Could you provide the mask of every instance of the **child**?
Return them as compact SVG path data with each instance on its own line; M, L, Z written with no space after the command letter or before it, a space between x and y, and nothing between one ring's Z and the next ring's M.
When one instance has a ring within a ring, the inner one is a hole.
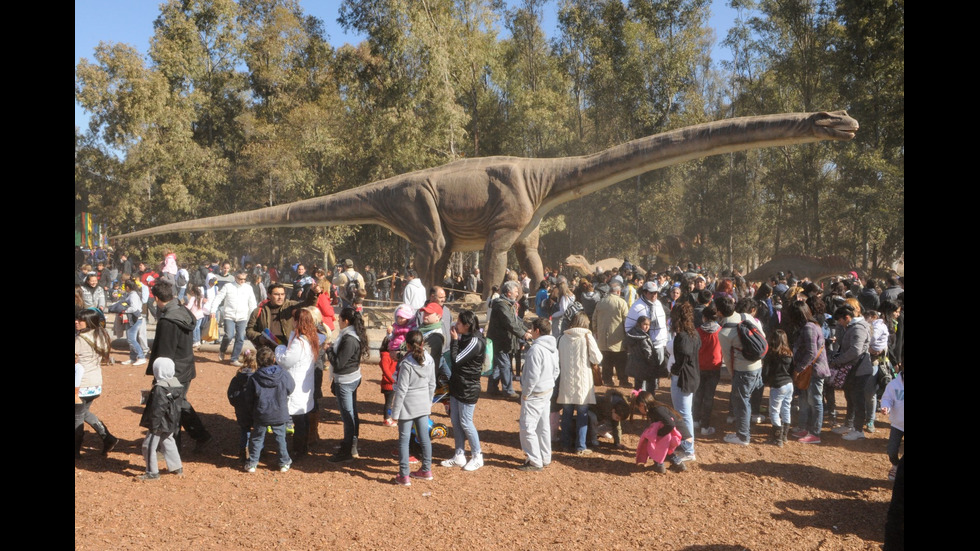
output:
M80 451L84 434L84 404L80 397L80 393L81 381L84 374L84 368L79 360L79 356L76 352L75 356L74 374L75 390L75 396L74 400L75 406L75 458L80 459Z
M236 421L240 428L239 451L239 457L243 462L248 460L248 452L249 430L252 426L251 409L247 396L250 380L257 368L255 351L247 350L243 353L242 360L243 364L231 381L227 391L228 400L235 410Z
M396 422L391 417L393 397L394 395L394 381L397 364L388 348L390 341L390 336L386 336L381 345L380 349L380 366L382 371L381 390L385 400L384 411L384 420L383 424L386 426L395 426Z
M435 366L432 358L425 349L424 341L421 332L412 329L405 337L405 345L408 353L398 366L397 379L394 388L394 400L392 408L392 417L398 422L399 436L399 474L394 481L401 486L411 486L411 478L432 480L431 463L431 446L428 422L431 411L432 397L435 390ZM422 449L422 462L419 470L409 475L409 443L414 424Z
M147 428L148 432L142 446L143 455L146 462L146 472L136 478L143 480L155 480L159 478L157 450L162 446L164 458L170 473L179 475L183 474L181 459L173 434L180 429L180 400L184 392L183 386L175 377L175 364L171 358L159 357L153 363L154 382L140 421L140 426Z
M713 408L715 394L720 378L722 362L722 352L719 340L719 332L721 327L716 321L717 311L713 303L709 303L701 313L702 323L696 328L702 345L699 350L700 383L694 395L692 407L692 416L694 421L695 429L700 428L701 436L709 436L714 434L716 430L711 423L711 416Z
M634 389L639 390L654 391L658 386L658 380L654 376L654 363L657 362L652 341L649 335L649 331L651 324L650 318L640 315L636 324L626 335L626 339L628 355L627 368L627 376L634 378Z
M599 444L598 440L600 436L613 439L614 446L618 448L626 447L621 443L622 431L621 421L627 418L630 412L630 406L623 395L618 390L610 389L603 395L597 396L597 403L590 406L590 424L589 431L591 435L589 439L596 448Z
M899 462L899 449L904 436L904 361L902 371L887 386L883 395L881 403L883 413L889 416L891 428L887 451L892 466L888 474L888 479L894 482Z
M415 314L411 307L407 305L401 305L396 309L395 316L395 323L389 329L388 334L389 338L388 349L394 359L401 360L397 354L406 337L407 333L415 328Z
M295 386L293 378L275 363L275 354L270 348L262 346L256 353L256 362L259 368L251 377L246 396L251 409L252 429L250 435L249 458L244 470L251 473L255 472L261 452L263 448L267 430L271 427L271 431L276 437L280 460L280 472L286 472L292 467L286 444L286 425L291 419L289 414L287 401Z
M662 474L666 472L664 465L665 460L671 461L673 470L680 472L687 471L687 466L674 457L674 452L682 440L681 433L675 428L680 415L670 407L656 401L652 393L645 391L638 391L634 397L634 411L645 415L650 424L642 434L637 448L636 463L641 466L649 459L653 460L653 470Z
M782 329L777 329L775 334L774 349L765 358L763 368L763 379L770 388L769 410L772 426L771 442L781 448L785 444L790 427L791 409L793 394L792 366L793 350L789 347L787 334Z

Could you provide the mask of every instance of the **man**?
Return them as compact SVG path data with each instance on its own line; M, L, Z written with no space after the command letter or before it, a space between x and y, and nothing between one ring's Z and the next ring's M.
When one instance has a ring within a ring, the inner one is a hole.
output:
M404 289L404 302L409 305L412 309L416 311L424 306L426 301L426 296L425 289L416 271L411 268L405 271L409 280Z
M734 299L727 296L720 296L715 299L715 304L721 318L719 322L722 327L718 334L724 363L732 373L732 403L736 432L728 434L723 438L726 443L746 446L750 444L750 417L751 411L750 400L753 392L762 387L762 360L749 361L742 353L742 345L738 333L738 325L744 321L753 324L765 338L761 324L751 315L736 313Z
M224 262L220 268L220 272L217 276L217 290L220 291L225 286L234 282L235 280L234 274L231 273L231 264L228 262Z
M625 346L625 320L629 312L629 308L621 296L623 287L617 281L610 284L610 292L596 305L593 324L596 340L603 357L602 366L603 385L613 386L613 372L615 372L620 386L626 388L630 386L626 375L627 353Z
M120 277L124 274L128 275L132 275L133 270L133 266L132 261L128 259L128 254L124 251L119 257Z
M479 268L474 268L467 277L465 288L468 291L474 293L479 293L481 290L481 283L480 272Z
M296 266L296 278L293 283L292 293L290 299L299 301L303 298L304 287L307 285L312 285L314 282L313 278L307 274L305 265L301 263Z
M889 301L897 303L899 302L899 295L904 292L904 290L901 285L901 278L896 274L888 276L887 281L888 287L880 294L880 301Z
M364 278L364 289L367 294L366 299L373 300L377 299L377 277L371 265L365 265Z
M529 472L539 471L551 463L551 441L549 412L552 393L559 373L559 362L556 339L551 335L551 323L547 318L541 317L533 320L531 334L533 341L527 352L524 368L521 379L522 387L519 426L521 446L527 458L519 470Z
M95 308L104 312L106 309L106 301L104 289L99 285L99 277L94 273L89 273L86 278L84 283L81 287L84 304L85 308Z
M659 288L655 281L646 281L640 289L639 297L631 307L624 323L624 328L627 333L635 326L639 317L644 316L650 319L650 327L649 334L652 341L657 362L662 365L665 360L665 351L669 334L665 312L662 303L657 299ZM652 379L655 388L643 388L651 392L656 389L657 379Z
M269 287L269 299L262 307L254 310L249 318L246 328L245 335L257 348L264 345L273 348L278 345L285 345L294 328L293 313L297 309L315 305L316 301L315 293L307 293L307 297L301 302L286 299L286 291L284 286L277 282ZM264 333L268 330L275 342Z
M361 274L354 270L354 264L352 259L344 259L344 271L338 273L333 280L333 284L337 287L338 295L341 301L342 307L353 307L354 301L359 291L365 290L366 283L364 278Z
M493 395L499 395L501 391L509 397L517 397L512 387L511 355L515 350L519 350L520 339L530 339L531 333L526 330L523 321L517 317L517 306L516 301L520 294L520 284L515 281L506 281L501 290L500 297L493 301L488 322L487 337L493 342L494 354L493 363L494 367L488 381L488 394Z
M230 341L234 339L231 362L233 366L239 367L243 364L239 360L245 337L247 323L252 313L256 308L256 301L254 291L247 282L247 272L239 270L235 275L235 281L223 287L212 302L207 303L206 312L214 314L220 308L223 315L224 335L221 341L219 352L220 361L224 361L227 348Z
M211 437L187 398L191 382L196 376L192 334L196 321L193 315L187 308L174 299L174 291L170 283L161 281L154 288L155 300L159 314L155 335L145 375L153 375L152 366L157 357L170 358L175 364L175 376L185 388L180 403L181 412L180 419L181 425L196 442L198 450L209 441Z
M424 310L430 309L431 304L435 304L438 308L442 324L442 334L445 340L440 350L431 349L434 355L443 353L449 349L450 341L447 337L450 333L452 325L452 311L445 305L447 294L444 288L440 286L434 286L430 289L429 296L423 309L420 309L417 316L416 325L420 327L424 324L425 315Z

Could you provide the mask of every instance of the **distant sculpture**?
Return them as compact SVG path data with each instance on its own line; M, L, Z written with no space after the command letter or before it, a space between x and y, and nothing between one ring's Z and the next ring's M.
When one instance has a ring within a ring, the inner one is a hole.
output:
M624 260L621 258L608 258L600 260L593 264L589 263L585 257L581 255L574 254L569 256L564 260L564 264L568 267L574 269L581 275L585 275L589 276L621 267ZM637 266L634 268L639 275L644 276L646 271Z
M639 139L587 156L537 159L501 156L465 159L371 183L339 193L256 210L168 224L119 236L123 239L161 233L291 226L325 226L345 224L378 224L411 242L416 248L415 266L426 285L434 285L447 268L452 251L483 251L481 270L485 281L501 281L506 269L507 252L514 247L522 266L536 282L543 279L543 267L538 253L539 225L543 217L556 206L649 171L701 157L763 147L791 145L826 140L851 140L858 129L858 123L844 112L797 113L737 118L692 126Z
M814 281L818 281L822 279L836 275L843 275L855 270L864 279L863 272L844 258L833 256L818 257L802 255L779 255L744 276L747 281L766 281L772 276L781 272L787 273L791 272L798 279L807 277Z

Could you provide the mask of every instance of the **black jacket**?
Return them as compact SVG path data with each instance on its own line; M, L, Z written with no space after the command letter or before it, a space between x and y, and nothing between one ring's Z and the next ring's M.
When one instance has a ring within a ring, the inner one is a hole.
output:
M180 401L185 389L181 386L170 386L155 382L151 390L139 424L143 427L148 429L152 433L160 435L173 433L180 429ZM169 382L175 379L168 379Z
M671 368L671 375L678 375L678 386L686 393L692 393L697 390L700 380L699 353L701 345L701 340L697 334L692 335L684 332L675 334L673 349L674 362Z
M465 404L475 404L478 400L481 388L481 382L480 378L485 357L486 340L478 334L462 335L458 340L452 340L450 344L450 368L451 374L449 384L450 395Z
M517 317L514 307L514 303L501 296L492 303L486 334L493 343L495 352L509 353L519 349L519 341L527 331L524 322Z
M257 370L249 381L250 385L247 395L252 415L252 423L254 427L273 426L287 423L291 419L288 409L288 395L292 393L295 388L295 383L292 377L283 369L277 365L273 365Z
M175 299L160 309L156 330L145 374L153 376L152 366L156 358L163 357L172 359L175 364L175 377L185 386L196 377L196 371L193 350L193 341L192 334L196 321L192 313Z

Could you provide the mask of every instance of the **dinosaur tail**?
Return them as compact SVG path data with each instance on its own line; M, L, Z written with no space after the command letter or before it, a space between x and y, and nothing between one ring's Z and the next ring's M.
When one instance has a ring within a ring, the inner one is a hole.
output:
M363 224L368 223L385 225L367 196L373 190L359 188L340 192L329 196L312 198L292 203L263 208L245 212L229 214L171 223L116 236L111 239L132 238L158 234L197 231L249 229L271 227L326 226L345 224Z

